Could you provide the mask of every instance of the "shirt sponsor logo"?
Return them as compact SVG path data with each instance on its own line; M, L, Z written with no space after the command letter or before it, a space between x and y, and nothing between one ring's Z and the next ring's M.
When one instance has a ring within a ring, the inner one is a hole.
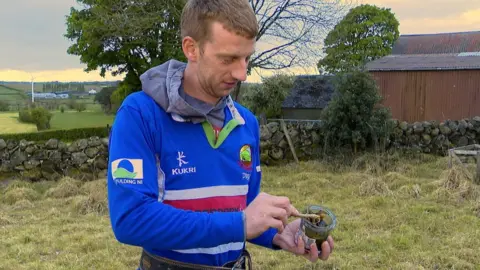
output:
M183 151L178 151L177 154L178 167L172 169L172 175L180 175L196 173L196 167L194 166L189 167L185 167L183 166L188 165L188 161L186 161L186 156L185 156Z
M111 163L112 179L118 184L143 184L143 159L134 159L122 158L115 160Z
M239 153L240 165L244 170L251 170L252 168L252 158L251 149L250 145L246 145L248 144L242 146Z

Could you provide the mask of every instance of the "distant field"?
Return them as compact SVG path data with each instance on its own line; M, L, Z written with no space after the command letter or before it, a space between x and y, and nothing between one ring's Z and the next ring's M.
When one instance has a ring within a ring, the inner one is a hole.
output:
M5 83L5 85L22 91L30 91L31 89L31 84L29 83ZM91 89L95 89L97 90L101 89L101 86L93 84L86 84L85 86L85 90L87 91ZM34 83L34 91L37 92L43 92L43 83Z
M14 101L20 101L24 100L26 96L24 95L22 91L14 89L0 85L0 100L5 101L11 102Z
M114 115L106 115L101 112L95 112L85 111L83 112L64 112L66 113L55 112L51 120L51 129L67 129L89 127L96 127L110 125L113 123Z
M51 120L51 130L91 127L99 127L113 124L114 115L106 115L102 112L90 111L79 112L67 111L65 113L57 112L53 112L53 116ZM18 112L10 112L8 113L0 113L0 134L13 133L33 132L37 131L36 126L32 124L26 124L18 121Z
M4 85L12 88L17 89L21 91L31 91L31 84L29 83L19 84L7 83L3 83ZM34 91L37 92L42 92L43 83L34 83Z

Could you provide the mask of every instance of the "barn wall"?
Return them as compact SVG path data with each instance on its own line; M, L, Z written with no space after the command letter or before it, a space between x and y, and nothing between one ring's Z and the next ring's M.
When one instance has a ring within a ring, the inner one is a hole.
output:
M460 70L458 71L415 71L381 72L371 72L377 82L381 94L384 99L382 104L390 108L394 118L408 122L437 120L435 121L456 120L480 115L480 70Z

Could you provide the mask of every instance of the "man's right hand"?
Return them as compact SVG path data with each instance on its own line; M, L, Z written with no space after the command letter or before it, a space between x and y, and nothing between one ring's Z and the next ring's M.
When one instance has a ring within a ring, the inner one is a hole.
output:
M294 213L299 213L291 203L287 197L279 196L274 196L261 192L244 211L246 218L246 226L247 240L249 240L257 237L270 228L277 228L280 234L288 223L288 218Z

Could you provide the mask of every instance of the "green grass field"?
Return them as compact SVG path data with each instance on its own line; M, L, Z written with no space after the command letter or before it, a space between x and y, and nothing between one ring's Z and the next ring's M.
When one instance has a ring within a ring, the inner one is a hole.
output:
M312 264L304 259L279 251L275 252L248 244L254 263L254 269L268 270L273 269L293 270L310 269L480 269L480 188L464 178L459 168L447 169L447 160L421 156L378 161L373 157L367 155L356 160L352 166L344 167L318 162L304 162L297 166L264 167L263 191L273 194L288 196L297 208L302 209L308 204L321 204L333 210L338 219L338 225L333 234L335 241L335 249L329 260ZM137 269L140 252L139 248L121 244L115 240L110 226L107 208L105 179L84 183L66 179L59 182L39 182L35 183L13 182L1 188L0 205L0 269L39 269Z
M63 113L55 111L51 120L51 130L91 127L100 127L113 124L114 115L107 115L100 111L85 111L81 112L71 111L66 111ZM6 113L0 113L0 134L13 133L36 132L37 130L35 125L22 123L18 121L18 112L8 112Z
M9 112L5 113L6 112L0 112L0 134L13 133L34 132L38 131L37 130L36 126L32 124L22 123L18 121L18 113Z
M95 127L106 126L107 124L111 125L113 123L114 115L107 115L101 112L92 111L76 112L69 111L65 111L65 113L55 112L52 118L51 123L51 129L67 129L89 127Z

